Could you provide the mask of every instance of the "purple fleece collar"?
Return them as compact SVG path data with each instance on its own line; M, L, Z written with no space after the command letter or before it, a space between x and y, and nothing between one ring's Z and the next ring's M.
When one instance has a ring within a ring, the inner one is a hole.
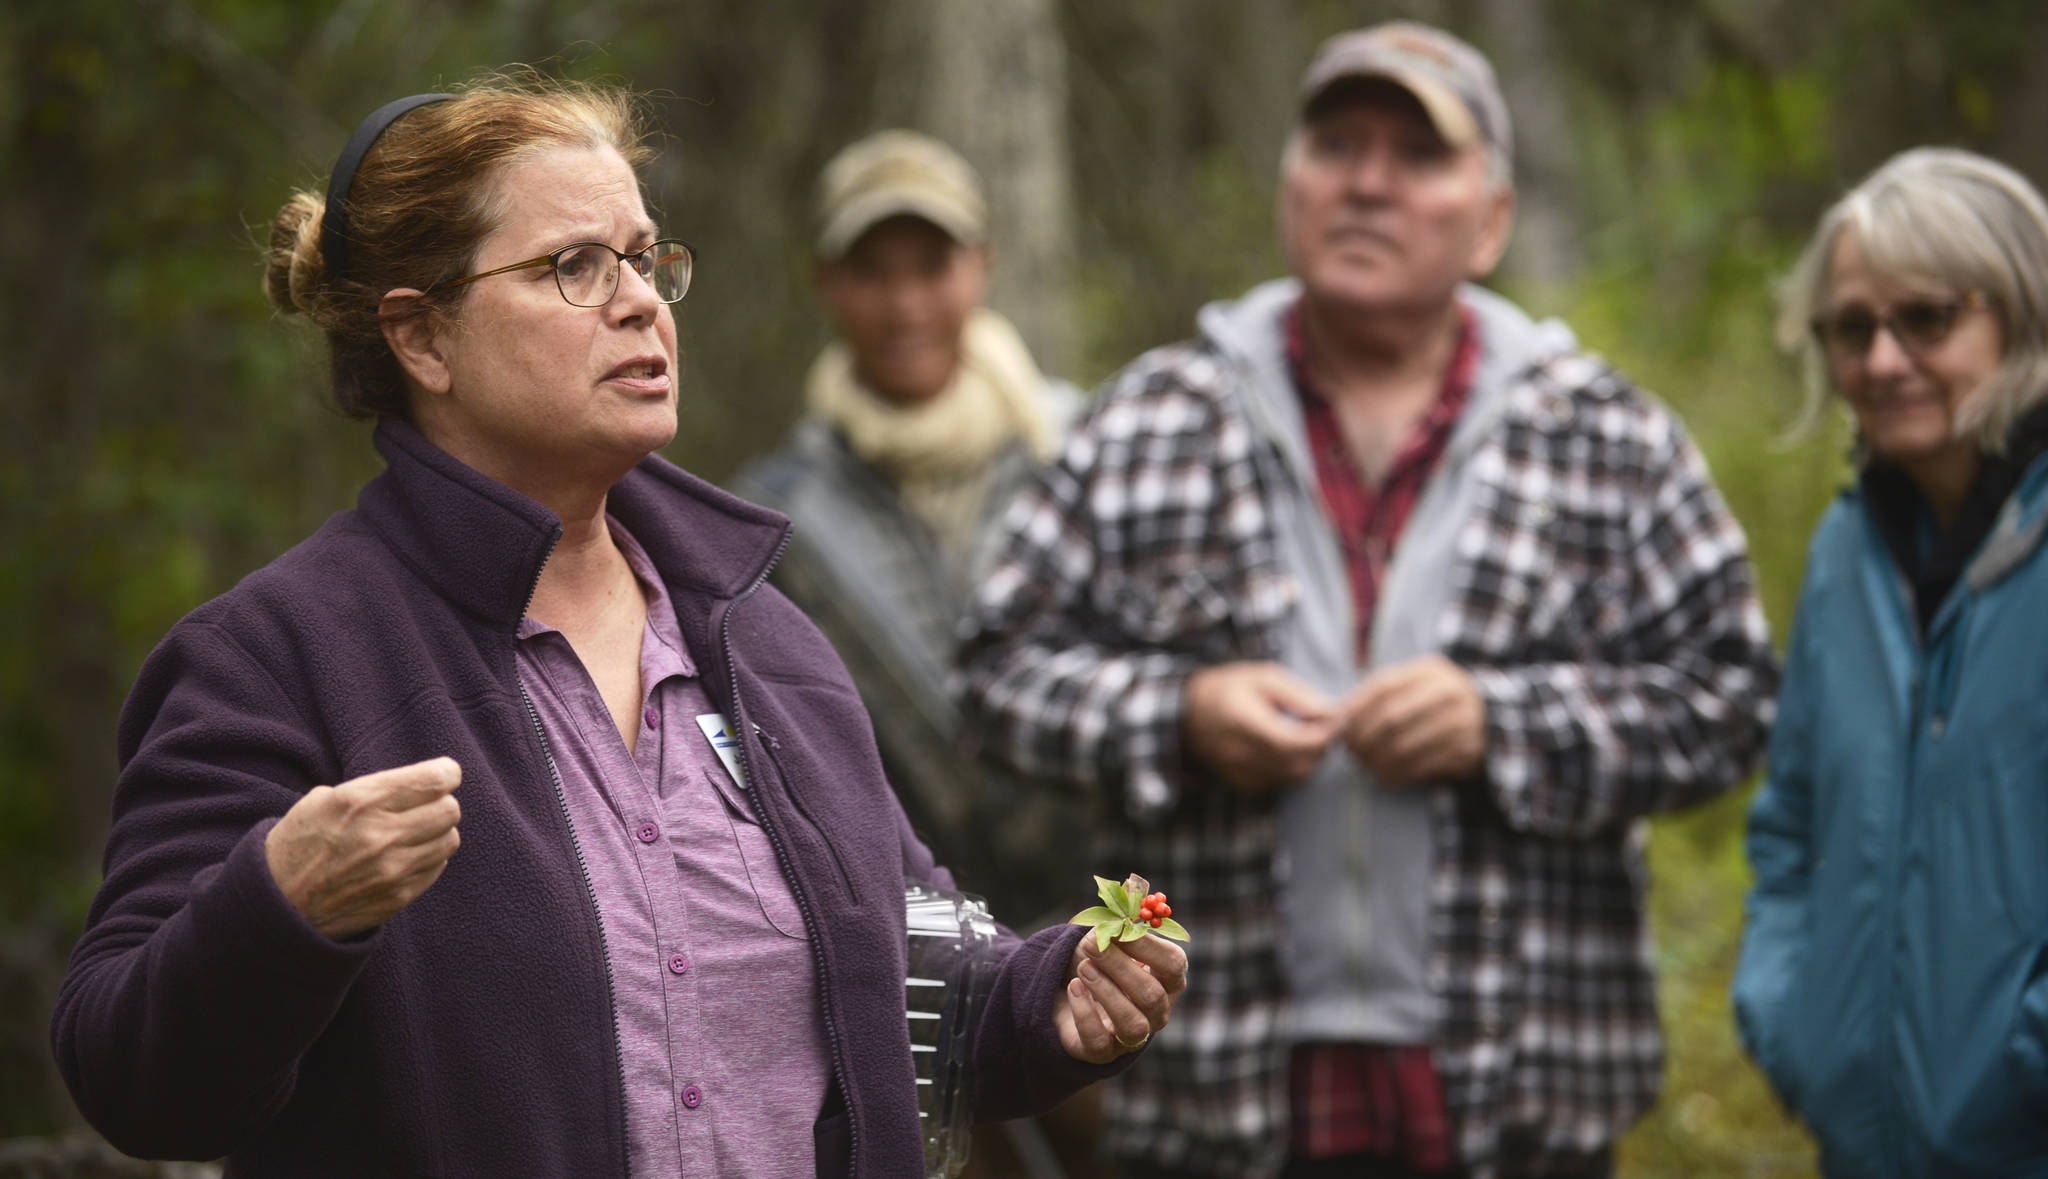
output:
M364 487L357 504L402 560L450 602L508 631L515 630L562 526L547 507L461 463L402 420L386 418L375 428L374 444L387 461L387 470ZM779 552L790 525L784 516L739 499L652 453L613 487L607 508L659 558L660 573L670 585L687 585L719 598L733 598L759 579Z

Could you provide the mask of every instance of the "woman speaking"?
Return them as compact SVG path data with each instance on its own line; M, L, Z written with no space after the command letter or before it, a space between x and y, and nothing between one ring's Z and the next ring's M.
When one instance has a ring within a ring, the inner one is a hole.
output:
M786 542L786 520L725 494L653 455L677 430L675 303L689 290L695 255L650 219L634 169L647 159L630 94L523 77L495 77L453 94L405 98L372 114L343 151L324 199L301 192L276 217L267 278L273 302L325 331L339 405L376 423L386 470L313 536L179 623L144 664L120 721L121 770L102 883L54 1014L54 1049L82 1111L116 1146L142 1156L227 1159L229 1175L915 1175L923 1166L905 998L905 881L951 882L909 830L882 774L861 702L831 647L765 580ZM1031 1114L1118 1067L1166 1018L1186 975L1180 950L1151 936L1100 953L1065 926L1001 945L1003 957L973 1043L980 1120Z

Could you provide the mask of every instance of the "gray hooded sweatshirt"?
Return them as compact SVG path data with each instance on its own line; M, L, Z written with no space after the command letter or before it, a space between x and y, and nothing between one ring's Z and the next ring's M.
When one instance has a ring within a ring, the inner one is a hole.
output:
M1577 346L1571 331L1559 321L1534 322L1513 303L1471 284L1457 294L1475 322L1480 353L1466 407L1394 547L1371 624L1368 665L1356 659L1355 618L1342 551L1322 503L1300 401L1286 359L1284 316L1301 295L1300 283L1288 278L1263 284L1236 301L1210 304L1199 315L1200 330L1239 368L1248 414L1273 447L1262 477L1272 496L1280 561L1300 585L1299 605L1282 637L1281 662L1297 675L1334 698L1348 692L1371 670L1439 651L1439 609L1457 561L1456 540L1471 507L1473 453L1494 429L1510 382L1533 366ZM1294 1040L1429 1043L1437 1025L1428 935L1435 839L1432 787L1385 788L1339 743L1335 743L1312 776L1282 801L1279 868L1285 929L1282 956L1294 1005Z

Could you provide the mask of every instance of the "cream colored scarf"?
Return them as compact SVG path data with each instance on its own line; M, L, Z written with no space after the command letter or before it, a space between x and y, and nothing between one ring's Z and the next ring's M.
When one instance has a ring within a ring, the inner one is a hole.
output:
M1058 428L1048 415L1043 394L1043 378L1013 325L985 307L972 314L963 330L962 363L950 385L928 401L908 407L891 403L865 385L856 374L850 348L838 340L827 347L812 366L805 383L808 413L837 428L854 454L893 482L908 507L933 530L951 559L968 549L983 514L991 460L1009 444L1022 444L1039 462L1050 461L1058 446Z
M962 363L951 384L932 399L908 407L893 404L863 384L855 373L850 348L838 340L827 347L810 369L806 387L808 411L838 428L858 457L896 477L920 477L978 467L1013 440L1024 442L1041 461L1050 460L1056 441L1054 427L1046 418L1041 395L1043 379L1017 332L1002 316L984 308L971 315L963 331Z

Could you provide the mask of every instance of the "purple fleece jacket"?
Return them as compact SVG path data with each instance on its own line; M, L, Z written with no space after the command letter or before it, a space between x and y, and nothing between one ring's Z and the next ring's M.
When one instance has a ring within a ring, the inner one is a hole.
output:
M608 965L595 907L542 738L515 672L515 630L561 528L547 509L462 465L405 424L387 420L375 435L389 468L315 535L180 622L145 663L120 720L120 775L101 885L52 1018L55 1055L83 1114L114 1144L135 1156L229 1159L229 1175L619 1175L627 1172L623 1094ZM804 911L823 987L836 1094L815 1127L823 1173L894 1177L923 1173L905 1007L904 877L951 884L911 832L883 777L867 717L840 661L811 624L763 579L784 545L788 523L651 456L613 488L608 507L653 557L713 700L736 721L765 822ZM310 787L444 754L463 765L461 847L435 886L364 939L336 942L311 929L285 901L266 868L266 831ZM979 1121L1033 1113L1118 1068L1089 1066L1065 1056L1049 1019L1079 927L1004 942L1008 954L974 1042Z

